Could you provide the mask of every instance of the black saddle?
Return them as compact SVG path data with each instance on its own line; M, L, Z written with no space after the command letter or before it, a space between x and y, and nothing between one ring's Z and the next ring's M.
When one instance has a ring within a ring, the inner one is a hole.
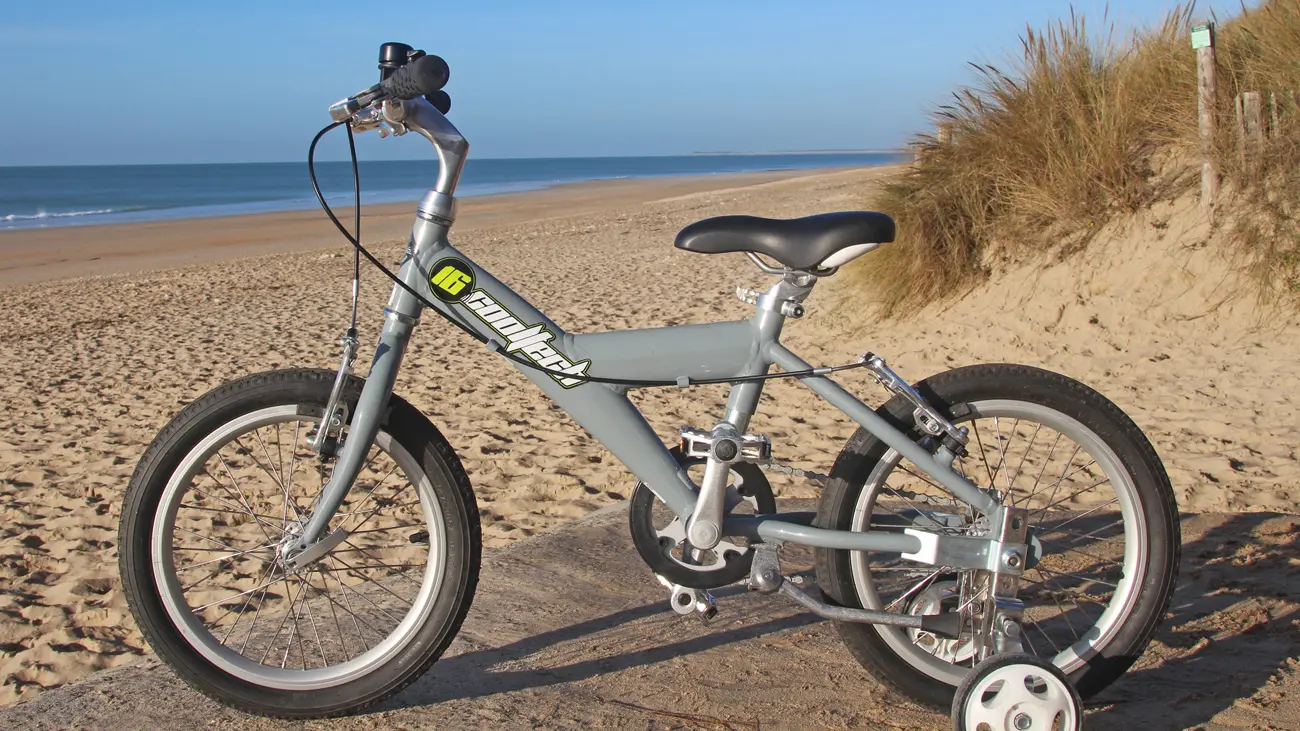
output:
M676 237L675 246L680 249L708 254L738 252L751 252L769 257L792 269L806 270L816 267L841 250L864 244L880 244L892 242L895 235L895 224L889 216L879 212L851 211L820 214L796 219L771 219L741 215L722 216L701 220L686 227Z

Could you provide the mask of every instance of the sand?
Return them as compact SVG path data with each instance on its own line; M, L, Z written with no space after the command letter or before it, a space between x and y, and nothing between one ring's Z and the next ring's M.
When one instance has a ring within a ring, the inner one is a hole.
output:
M862 730L929 731L951 729L947 715L919 707L876 683L845 650L834 627L779 596L766 597L734 587L718 591L719 615L708 625L667 610L664 594L629 545L624 505L617 504L507 546L487 550L473 608L445 656L407 690L359 716L309 723L252 717L201 696L153 656L43 693L30 701L0 709L0 728L15 731L91 728L101 731L228 729L233 731L422 729L694 731ZM1187 514L1182 521L1185 550L1182 576L1169 618L1139 665L1086 706L1088 731L1154 731L1193 728L1203 731L1300 729L1300 668L1292 616L1271 616L1256 598L1287 590L1294 576L1296 516L1253 514ZM1249 538L1248 577L1236 562L1219 558L1226 543ZM802 570L808 557L787 547L782 558L788 570ZM785 501L791 509L806 509L812 501Z
M315 213L210 220L201 240L177 238L189 226L167 223L0 234L6 284L40 282L0 290L0 368L9 376L0 387L0 489L5 522L0 531L0 580L12 584L0 598L0 704L22 699L95 670L128 662L144 651L116 579L116 525L122 491L145 445L172 414L205 391L238 375L284 366L334 367L346 313L350 259ZM1103 233L1106 244L1066 259L1000 268L990 284L902 323L878 323L869 306L832 283L811 297L808 317L787 327L786 343L815 363L848 362L865 349L881 353L909 379L966 363L1012 361L1058 370L1099 388L1136 419L1164 458L1184 512L1296 512L1300 324L1240 300L1221 303L1226 266L1185 201ZM761 287L766 280L740 256L701 256L672 249L675 231L698 218L726 213L790 216L862 206L865 194L887 168L838 172L603 184L466 202L453 238L459 246L574 333L745 317L747 308L730 294L736 286ZM467 339L427 318L417 332L396 389L434 420L456 447L478 493L486 545L504 545L628 497L634 481L622 466L508 367ZM793 384L769 386L753 429L772 437L778 459L825 472L854 425ZM724 389L642 391L634 397L666 440L683 424L707 426L718 418ZM386 261L400 256L407 214L384 208L366 217ZM363 276L362 342L373 342L388 289L375 271ZM1250 563L1254 536L1245 529L1223 540L1224 572ZM1295 520L1280 527L1282 586L1296 587ZM1250 601L1273 620L1295 614L1298 592L1283 590ZM840 381L874 404L882 395L862 374L846 374ZM1199 619L1214 631L1232 631L1234 604ZM782 496L808 498L817 494L808 484L773 479ZM145 271L42 283L53 275ZM1166 661L1159 643L1144 662Z

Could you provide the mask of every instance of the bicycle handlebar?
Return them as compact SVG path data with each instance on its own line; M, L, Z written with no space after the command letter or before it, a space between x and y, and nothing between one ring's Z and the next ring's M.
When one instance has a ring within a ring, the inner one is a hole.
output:
M398 100L408 100L423 96L437 94L449 80L449 68L445 61L437 56L425 55L399 68L380 84L381 90L386 97Z

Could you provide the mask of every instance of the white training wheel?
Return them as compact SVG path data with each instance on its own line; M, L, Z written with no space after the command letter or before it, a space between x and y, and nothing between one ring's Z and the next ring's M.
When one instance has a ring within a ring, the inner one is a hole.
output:
M1078 731L1082 729L1083 715L1082 703L1079 696L1062 671L1044 659L1029 654L1011 653L992 656L975 667L957 688L952 709L954 731Z

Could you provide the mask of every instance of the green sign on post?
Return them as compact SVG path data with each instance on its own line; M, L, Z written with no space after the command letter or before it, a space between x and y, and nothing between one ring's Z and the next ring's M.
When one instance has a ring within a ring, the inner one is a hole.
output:
M1211 25L1207 24L1193 26L1191 37L1192 49L1198 49L1213 46Z

